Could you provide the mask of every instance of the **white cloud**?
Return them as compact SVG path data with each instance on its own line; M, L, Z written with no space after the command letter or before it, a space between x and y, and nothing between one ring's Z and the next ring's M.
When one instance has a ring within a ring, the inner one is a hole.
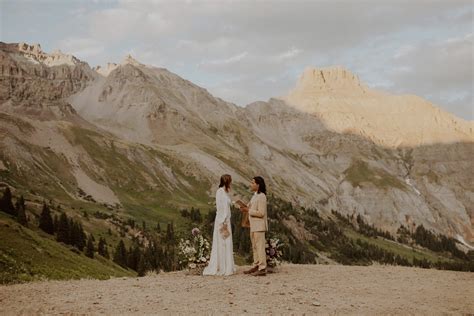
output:
M407 1L403 0L367 1L293 1L139 1L60 2L44 0L39 2L7 2L2 13L8 29L3 32L6 38L21 41L45 42L50 46L58 44L62 50L76 54L93 65L120 61L125 53L132 51L135 57L141 62L167 68L207 88L219 97L243 105L249 102L283 94L293 86L300 72L308 66L344 65L370 84L390 91L419 94L459 115L466 115L456 109L456 105L472 99L472 60L467 59L472 53L472 36L467 38L459 35L472 33L473 10L471 0L453 0ZM23 20L39 32L33 34L26 29ZM62 26L55 29L52 24ZM239 79L229 83L234 77Z
M226 65L240 62L243 59L249 54L245 51L241 53L230 57L229 58L212 60L207 61L203 61L197 65L199 66L197 67L214 66Z
M67 38L60 41L58 48L65 52L72 54L77 57L84 60L90 57L95 56L104 52L104 47L101 43L94 39L88 38Z
M280 62L285 60L292 59L296 57L301 53L302 53L302 50L295 47L293 47L288 50L278 55L273 57L274 60L278 62Z
M393 83L393 88L400 92L416 94L427 97L431 101L461 117L474 120L472 112L474 106L472 92L472 87L474 80L473 34L469 33L464 36L436 41L427 41L411 48L393 58L392 62L394 66L389 77Z

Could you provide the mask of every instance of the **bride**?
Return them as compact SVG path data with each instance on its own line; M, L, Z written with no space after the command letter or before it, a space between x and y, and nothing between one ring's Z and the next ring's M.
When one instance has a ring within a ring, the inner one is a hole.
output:
M232 202L228 194L230 190L232 179L230 175L226 174L221 176L219 188L216 193L216 207L217 211L214 226L212 247L209 265L204 270L202 275L230 275L236 272L235 271L233 253L232 232L230 223L231 217L230 207Z

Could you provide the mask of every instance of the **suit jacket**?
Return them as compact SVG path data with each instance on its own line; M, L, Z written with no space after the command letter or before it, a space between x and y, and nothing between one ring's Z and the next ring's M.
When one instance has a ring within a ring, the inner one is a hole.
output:
M260 193L258 194L254 194L249 204L249 214L250 228L250 232L262 232L268 231L267 207L267 199L265 194Z

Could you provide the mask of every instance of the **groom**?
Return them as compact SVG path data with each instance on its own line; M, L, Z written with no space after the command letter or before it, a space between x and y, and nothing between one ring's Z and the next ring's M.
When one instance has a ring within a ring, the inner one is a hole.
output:
M243 272L246 274L250 274L254 276L266 276L266 256L265 245L266 241L265 237L265 233L268 229L267 210L266 185L264 179L259 176L253 178L250 184L250 189L254 194L249 203L248 206L242 206L240 211L249 212L250 234L253 256L253 267L250 269Z

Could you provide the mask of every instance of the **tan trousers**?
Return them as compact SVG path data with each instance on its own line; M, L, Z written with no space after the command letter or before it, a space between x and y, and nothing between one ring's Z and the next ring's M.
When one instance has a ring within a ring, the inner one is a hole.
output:
M253 256L253 266L258 266L258 269L261 270L266 269L266 262L265 241L266 243L265 236L265 232L263 231L261 232L251 232L251 240Z

